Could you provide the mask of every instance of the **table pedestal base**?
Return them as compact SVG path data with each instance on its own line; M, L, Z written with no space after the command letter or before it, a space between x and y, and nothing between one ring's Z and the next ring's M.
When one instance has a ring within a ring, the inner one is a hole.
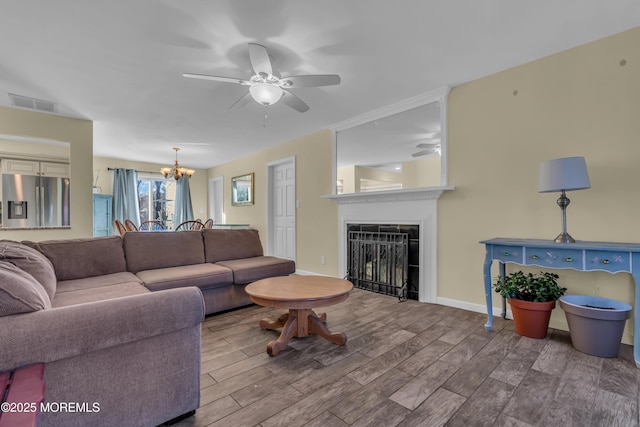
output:
M267 351L270 356L276 356L287 344L293 337L300 338L308 336L310 334L316 334L338 345L344 345L347 340L346 334L342 333L331 333L327 328L325 324L326 320L326 313L322 313L318 315L311 309L290 309L288 313L284 314L274 321L267 319L261 319L259 328L273 330L282 327L281 336L275 341L271 341L267 347Z

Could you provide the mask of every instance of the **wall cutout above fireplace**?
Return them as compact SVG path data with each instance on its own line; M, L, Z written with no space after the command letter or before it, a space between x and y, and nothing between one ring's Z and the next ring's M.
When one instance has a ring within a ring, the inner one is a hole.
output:
M450 87L444 87L358 116L334 125L334 136L335 174L333 194L354 194L371 192L404 190L416 188L447 186L447 99Z

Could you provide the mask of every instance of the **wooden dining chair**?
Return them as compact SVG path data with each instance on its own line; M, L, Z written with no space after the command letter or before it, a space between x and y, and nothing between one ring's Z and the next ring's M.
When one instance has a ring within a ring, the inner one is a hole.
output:
M201 221L197 220L186 220L180 224L176 227L175 231L201 230L203 228L203 224Z
M166 228L162 222L155 220L151 220L147 221L144 221L137 230L141 231L162 231L166 229Z
M116 219L115 222L116 227L120 235L121 236L122 236L127 232L127 228L126 227L120 220Z
M203 228L207 228L209 229L213 228L214 222L215 221L211 218L208 218L203 224Z
M125 224L127 231L138 231L138 227L136 225L132 220L128 219L126 219L124 224Z

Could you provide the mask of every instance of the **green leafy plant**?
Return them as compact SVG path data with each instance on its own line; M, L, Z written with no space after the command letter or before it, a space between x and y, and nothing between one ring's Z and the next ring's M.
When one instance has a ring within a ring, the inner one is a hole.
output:
M560 277L556 274L547 272L541 272L537 275L530 273L526 274L520 271L509 274L505 277L499 276L494 284L494 290L505 298L515 299L534 302L544 302L555 301L565 294L567 289L558 285L557 280Z

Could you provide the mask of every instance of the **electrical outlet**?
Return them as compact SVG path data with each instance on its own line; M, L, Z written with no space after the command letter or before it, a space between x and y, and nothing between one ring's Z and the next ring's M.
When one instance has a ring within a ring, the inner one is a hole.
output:
M325 265L325 256L321 256L321 264L324 265Z

